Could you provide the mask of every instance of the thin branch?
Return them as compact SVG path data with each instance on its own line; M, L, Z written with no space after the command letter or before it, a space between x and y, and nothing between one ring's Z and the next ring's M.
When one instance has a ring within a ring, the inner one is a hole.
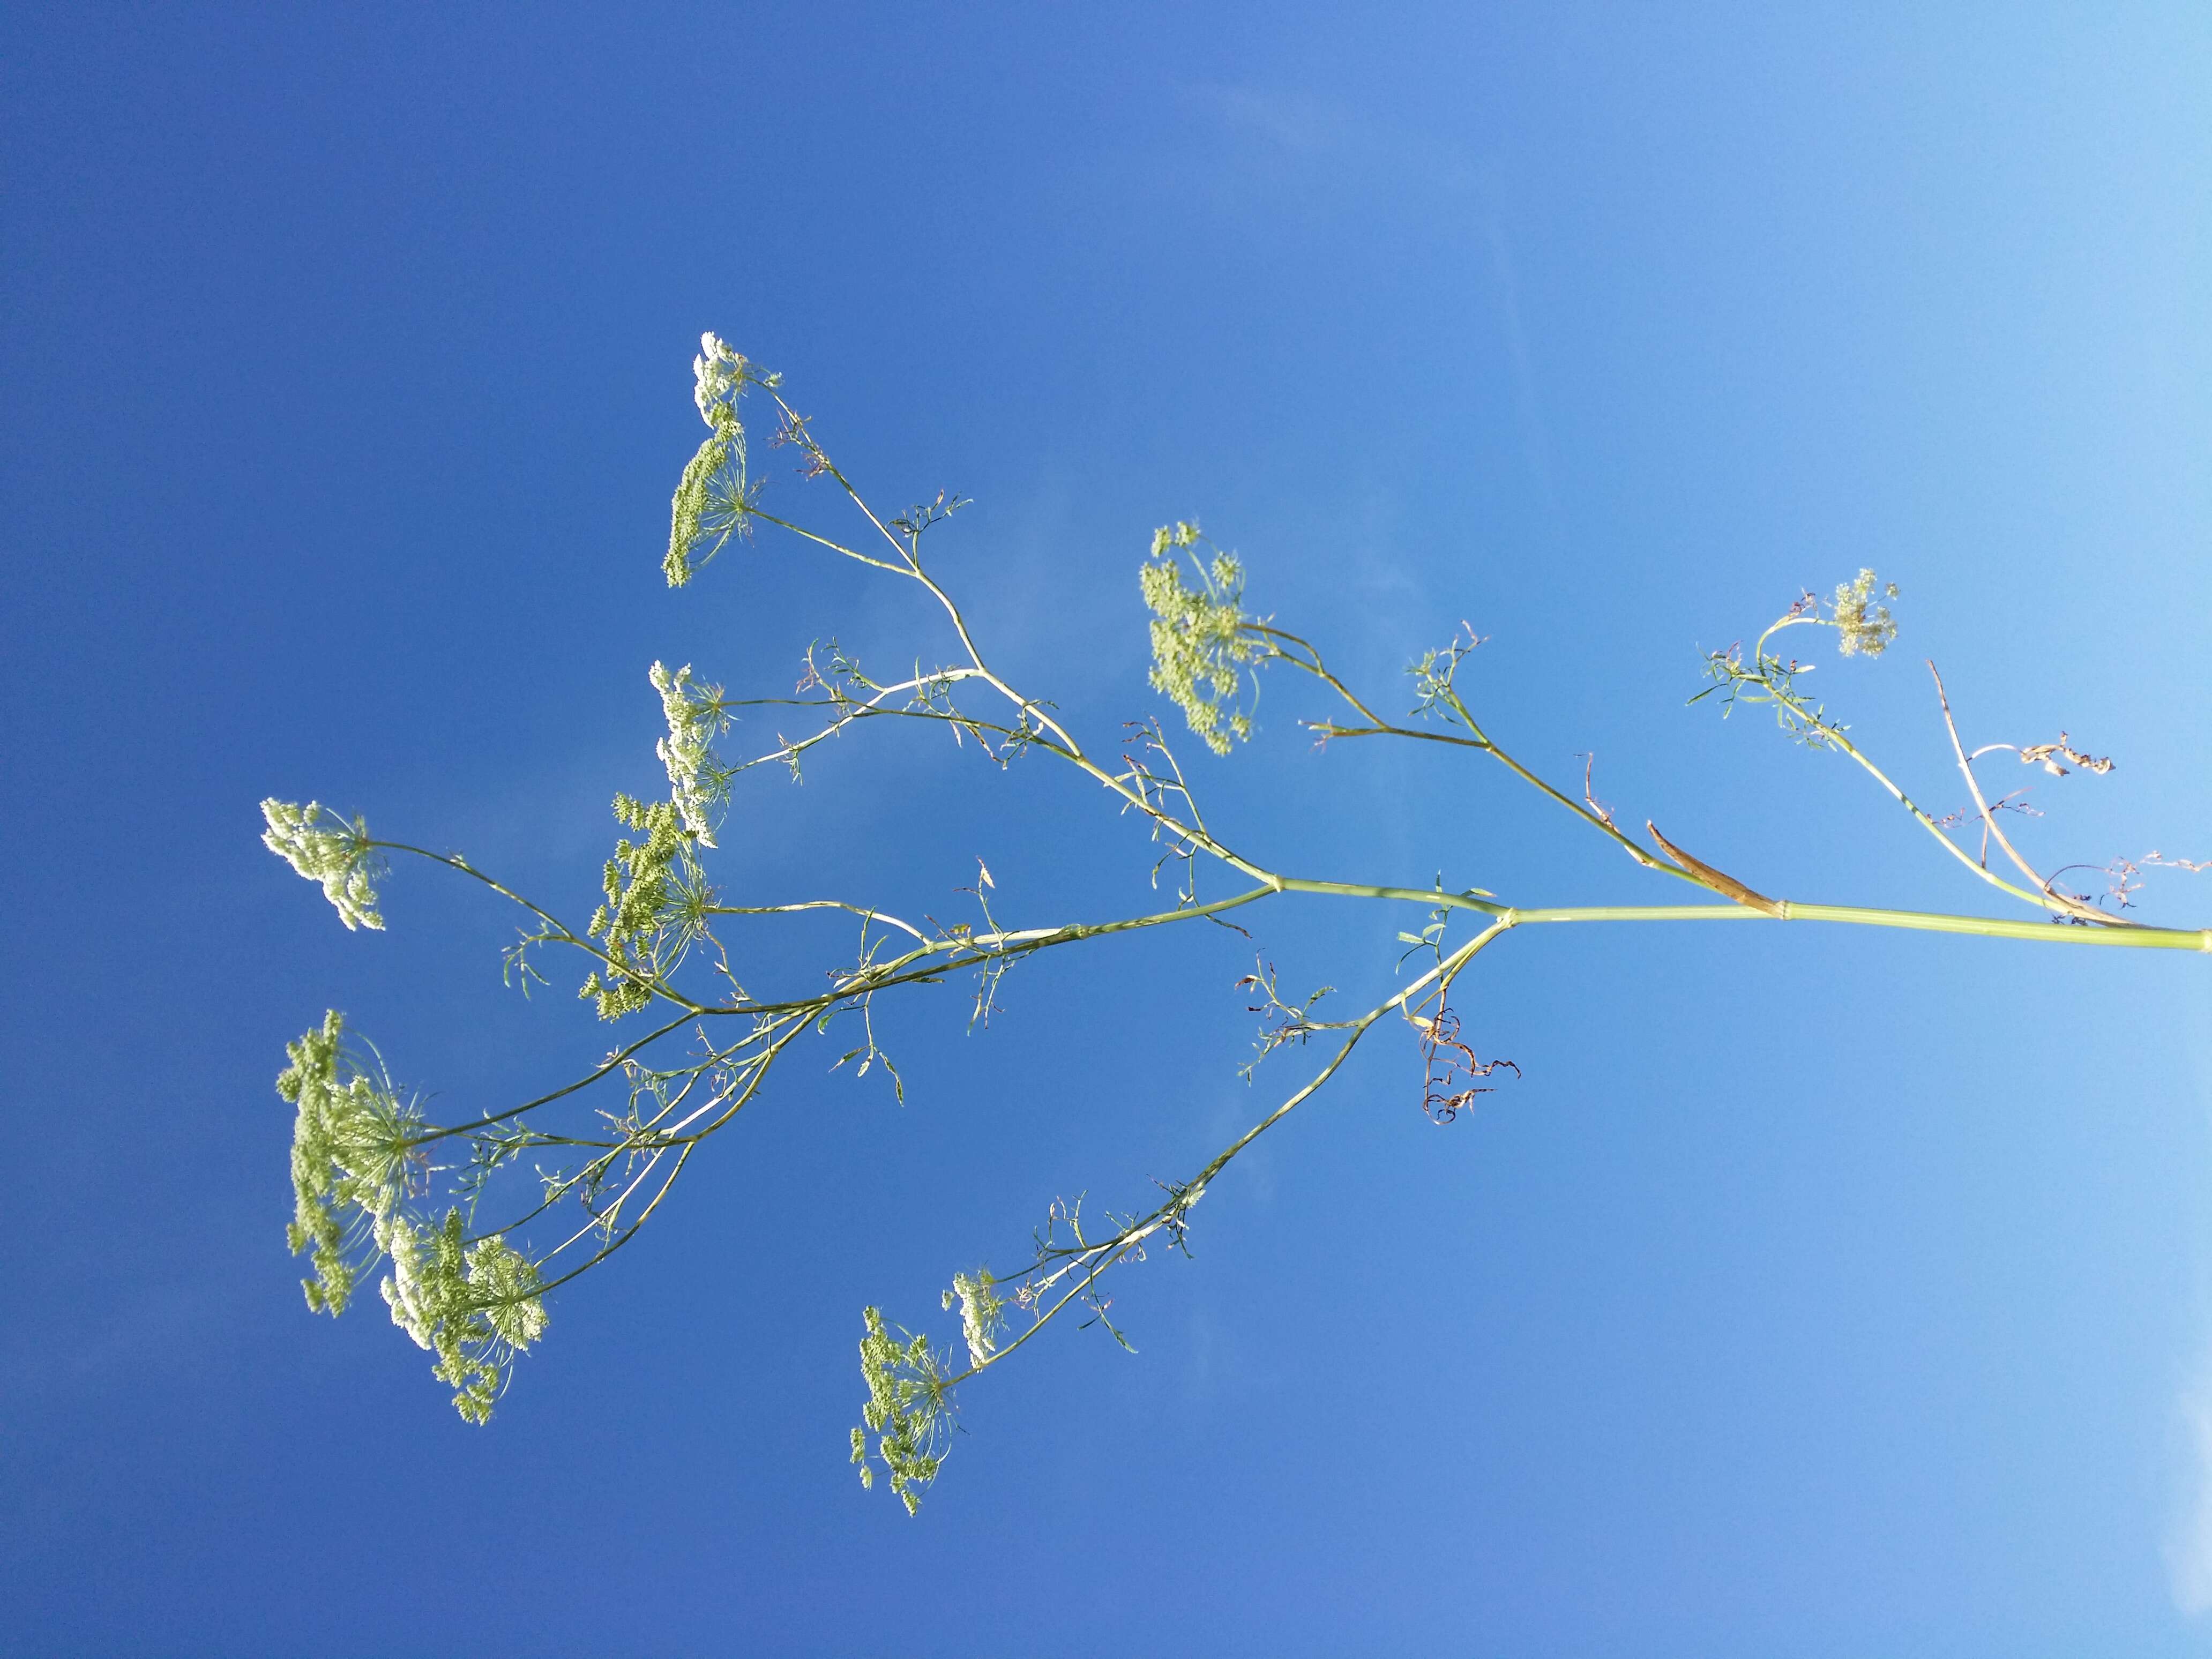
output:
M2137 925L2127 919L2113 915L2073 896L2056 891L2052 878L2041 876L2013 846L1984 795L1959 735L1942 679L1931 659L1926 662L1936 686L1945 726L1960 769L1966 781L1987 836L1996 840L2017 869L2037 886L2047 905L2077 921L2100 926L2130 927Z

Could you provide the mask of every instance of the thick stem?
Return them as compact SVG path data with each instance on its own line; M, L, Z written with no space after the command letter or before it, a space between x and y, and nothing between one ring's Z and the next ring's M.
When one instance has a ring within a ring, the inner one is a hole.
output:
M2179 950L2212 954L2212 931L2142 927L2115 929L2048 922L1935 913L1777 901L1773 915L1740 905L1554 907L1506 909L1503 918L1510 925L1544 923L1717 921L1809 921L2060 944Z

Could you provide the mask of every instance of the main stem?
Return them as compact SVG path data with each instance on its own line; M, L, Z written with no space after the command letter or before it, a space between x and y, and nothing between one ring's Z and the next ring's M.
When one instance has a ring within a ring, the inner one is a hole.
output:
M2212 929L2109 928L2051 922L1782 901L1778 916L1737 905L1559 907L1506 909L1500 919L1509 926L1533 923L1698 921L1809 921L2062 944L2179 950L2212 954Z
M1549 923L1735 921L1809 921L2052 943L2181 950L2212 954L2212 930L2146 927L2106 928L2047 921L1778 901L1777 915L1735 904L1554 907L1511 907L1470 894L1415 888L1333 882L1289 877L1268 878L1284 892L1398 900L1476 911L1511 926Z

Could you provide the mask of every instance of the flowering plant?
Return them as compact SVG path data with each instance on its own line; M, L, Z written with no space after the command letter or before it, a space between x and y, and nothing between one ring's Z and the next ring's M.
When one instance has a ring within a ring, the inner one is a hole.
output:
M1832 905L1763 895L1645 824L1640 838L1590 792L1549 781L1505 750L1461 687L1461 670L1480 643L1468 629L1412 664L1413 709L1391 716L1329 668L1315 642L1246 609L1244 563L1187 520L1156 531L1138 577L1151 620L1152 684L1217 756L1252 738L1261 672L1274 667L1315 681L1335 712L1305 723L1320 740L1411 739L1496 763L1654 875L1677 884L1670 903L1526 908L1481 888L1413 888L1340 881L1284 869L1211 830L1162 722L1150 721L1118 752L1083 739L1045 702L1003 679L923 554L924 537L964 504L945 495L886 518L854 487L769 375L710 333L694 364L696 404L708 431L675 490L664 574L680 588L729 543L769 530L927 592L946 619L947 655L901 679L877 681L837 648L809 648L798 696L739 698L655 661L647 677L664 714L667 799L614 799L618 838L591 920L579 929L458 856L373 836L363 820L272 799L264 804L267 846L322 889L348 928L383 927L374 885L395 856L428 860L511 900L526 918L507 969L527 991L550 952L580 959L580 996L623 1035L604 1060L552 1093L434 1124L332 1011L291 1046L277 1091L294 1108L292 1249L310 1255L309 1308L337 1315L381 1263L383 1298L472 1423L488 1419L520 1356L545 1334L548 1293L603 1263L652 1218L696 1152L730 1127L787 1049L844 1020L860 1038L840 1060L894 1071L874 1038L877 999L918 994L961 969L975 975L972 1018L987 1015L1002 975L1030 956L1303 899L1417 907L1423 923L1395 931L1409 969L1393 994L1344 1018L1322 1018L1323 992L1285 999L1269 965L1243 980L1263 1022L1247 1076L1277 1051L1322 1045L1319 1064L1211 1159L1137 1209L1085 1214L1081 1202L1055 1200L1012 1273L958 1272L941 1301L960 1316L957 1347L861 1312L864 1402L851 1453L866 1484L881 1469L910 1512L943 1467L957 1389L1008 1359L1072 1307L1117 1338L1103 1279L1157 1248L1180 1249L1212 1180L1260 1136L1322 1090L1376 1026L1412 1028L1424 1110L1446 1123L1518 1067L1478 1054L1451 997L1477 957L1518 929L1558 923L1810 921L1980 935L2033 944L2212 951L2212 931L2145 927L2127 913L2142 868L2205 866L2152 854L2113 863L2104 895L2068 890L2018 851L1975 768L1996 753L2056 774L2112 769L2069 743L1964 746L1939 676L1934 688L1972 809L1938 818L1898 786L1802 687L1810 667L1775 643L1793 629L1832 629L1842 656L1881 657L1895 638L1894 586L1863 569L1823 601L1807 592L1753 641L1709 655L1705 697L1770 707L1785 733L1853 760L1958 864L2033 915L2002 917ZM1000 768L1036 753L1085 776L1116 810L1146 821L1176 873L1170 903L1138 914L1010 925L994 914L990 872L979 867L975 922L902 917L857 896L733 906L710 878L717 827L744 773L770 763L796 770L805 752L857 723L886 718L940 726ZM718 932L730 919L842 911L859 922L854 951L811 992L748 990ZM856 515L853 540L771 513L748 469L741 398L756 387L774 404L776 437ZM738 759L716 750L738 710L769 704L806 709L813 729ZM1235 884L1219 897L1200 898L1202 870Z

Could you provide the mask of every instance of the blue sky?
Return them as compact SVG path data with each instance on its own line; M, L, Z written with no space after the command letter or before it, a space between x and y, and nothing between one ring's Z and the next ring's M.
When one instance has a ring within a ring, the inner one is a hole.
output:
M442 1110L520 1097L601 1045L583 1009L501 989L504 916L420 870L394 875L383 935L354 935L256 842L259 799L314 797L588 910L617 788L657 789L653 659L770 694L830 635L887 665L950 648L925 610L769 538L671 594L657 573L668 492L698 436L687 365L708 327L777 370L847 470L891 507L949 488L975 498L937 554L1008 675L1099 736L1155 712L1134 573L1153 525L1194 516L1248 561L1251 599L1390 700L1406 660L1472 621L1478 708L1516 753L1564 778L1594 750L1599 794L1763 890L1803 900L1977 910L1984 895L1846 764L1685 702L1711 649L1867 563L1901 583L1899 647L1818 676L1858 738L1941 809L1960 804L1920 657L1938 660L1972 741L2075 739L2119 761L2108 778L2040 779L2023 836L2048 862L2212 854L2204 638L2212 601L2212 23L2199 9L1214 7L1182 9L18 9L5 76L3 839L14 939L4 1024L18 1224L0 1296L0 1599L26 1651L1094 1653L1166 1642L1216 1653L2198 1653L2212 1640L2212 982L2194 958L1770 927L1523 931L1486 956L1463 994L1470 1030L1524 1076L1449 1131L1424 1122L1411 1046L1383 1040L1221 1180L1180 1258L1127 1273L1114 1310L1141 1353L1058 1329L968 1394L965 1437L918 1522L850 1478L860 1307L920 1323L954 1269L1012 1256L1056 1194L1120 1206L1194 1166L1297 1079L1283 1056L1245 1087L1244 941L1170 934L1030 963L975 1036L953 986L890 1020L907 1103L800 1049L626 1255L569 1289L489 1428L467 1429L379 1307L310 1319L287 1255L283 1043L337 1006ZM765 900L836 890L942 915L983 858L1012 918L1128 913L1150 898L1143 837L1067 780L872 730L737 802L720 878ZM1278 673L1249 749L1193 767L1213 822L1279 868L1573 904L1677 897L1494 770L1304 738L1312 699ZM1405 915L1314 902L1254 923L1286 983L1384 990ZM758 981L812 983L842 939L748 934ZM2168 872L2142 896L2151 921L2212 921L2212 878Z

